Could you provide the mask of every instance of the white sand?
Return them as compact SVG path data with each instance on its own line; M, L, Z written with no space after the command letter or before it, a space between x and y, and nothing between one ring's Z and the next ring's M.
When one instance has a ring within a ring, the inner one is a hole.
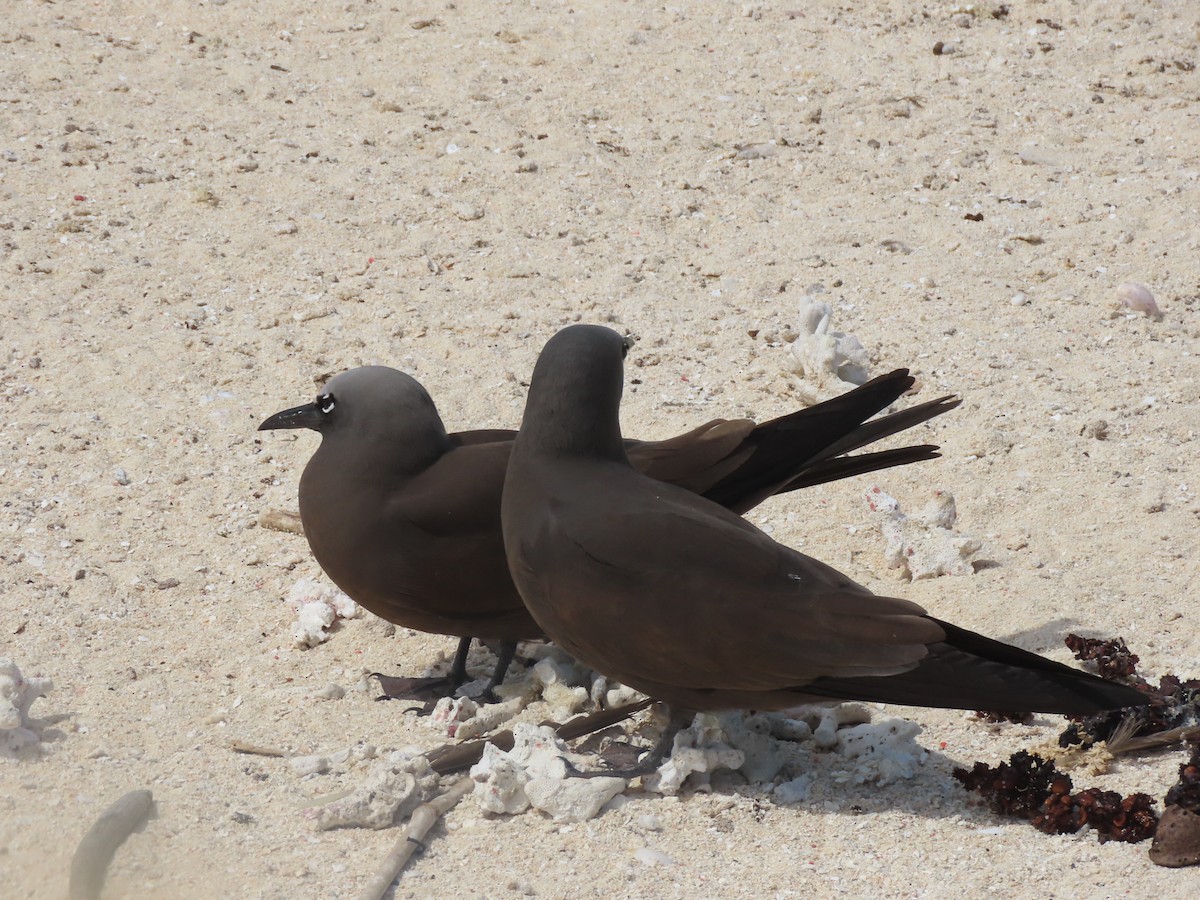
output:
M398 365L426 384L451 429L517 425L527 377L540 346L563 322L596 321L638 334L623 422L638 437L665 436L716 416L772 417L799 404L780 341L811 284L871 353L873 374L908 365L920 375L919 399L960 392L965 405L917 434L944 446L944 460L772 501L751 515L780 539L953 621L1066 660L1063 634L1125 635L1147 674L1197 673L1198 307L1197 5L1193 2L1012 2L1006 18L957 13L955 3L507 2L83 1L9 0L0 21L0 376L4 545L0 552L0 654L57 684L32 710L50 740L41 759L0 760L0 880L4 897L64 897L71 852L100 811L128 789L151 788L161 815L117 854L106 897L352 897L395 839L396 831L314 833L300 805L360 780L361 772L300 779L281 761L231 753L231 738L297 751L436 745L430 731L360 691L326 702L313 694L330 683L353 687L363 670L416 674L454 642L354 620L314 651L291 650L285 596L297 578L319 574L302 538L255 527L264 508L294 508L297 478L318 437L253 431L269 413L313 398L317 379L363 362ZM1002 759L1059 731L1061 719L1043 716L1037 729L980 725L955 712L889 710L919 720L932 758L914 780L878 787L818 783L806 804L776 807L760 785L632 802L585 825L556 826L535 814L496 820L460 805L396 890L401 897L993 896L1195 896L1197 873L1153 867L1143 846L1099 845L1092 834L1053 838L989 815L949 778L952 766ZM861 493L873 482L915 510L936 486L957 496L960 528L984 538L993 568L903 585L887 569ZM1162 794L1174 779L1178 753L1133 761L1079 784ZM1146 283L1167 315L1161 323L1112 313L1118 283ZM633 855L647 845L675 862L647 867Z

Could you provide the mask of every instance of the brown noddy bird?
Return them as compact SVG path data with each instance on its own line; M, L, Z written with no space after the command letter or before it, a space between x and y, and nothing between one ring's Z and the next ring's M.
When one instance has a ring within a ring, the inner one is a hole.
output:
M811 702L857 700L935 707L1043 712L1080 715L1147 703L1142 693L932 617L916 603L875 594L829 566L777 542L733 512L694 493L646 477L631 464L618 421L626 340L606 327L575 325L556 333L539 356L531 381L523 422L513 445L502 501L502 528L510 570L527 607L548 637L587 666L670 705L676 727L695 711L741 708L777 710Z
M362 367L334 376L314 402L277 413L261 424L259 430L308 427L321 433L322 442L304 470L299 487L300 512L308 542L320 566L341 589L371 612L398 625L462 638L450 676L432 679L387 679L388 693L420 700L455 691L466 678L466 658L472 637L501 641L500 656L489 690L501 681L519 640L543 638L542 630L527 611L509 575L500 529L501 490L515 431L493 430L448 434L427 391L410 376L388 367ZM773 494L895 465L935 458L937 448L930 444L845 456L862 446L918 424L960 404L956 397L943 397L867 422L913 386L907 370L896 370L833 399L761 424L746 420L714 420L666 441L625 441L628 458L648 476L706 496L740 514Z

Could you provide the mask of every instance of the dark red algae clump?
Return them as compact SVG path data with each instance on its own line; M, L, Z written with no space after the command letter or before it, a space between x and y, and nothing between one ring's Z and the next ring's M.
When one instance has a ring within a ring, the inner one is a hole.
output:
M1065 637L1064 642L1080 661L1095 661L1097 665L1097 672L1100 677L1110 680L1121 680L1128 679L1136 675L1136 666L1140 658L1129 650L1124 639L1120 637L1109 639L1093 639L1070 633Z
M1191 752L1189 760L1180 766L1178 782L1168 791L1165 800L1166 805L1182 807L1196 813L1200 813L1200 742L1191 744Z
M1012 755L1009 762L990 767L981 762L975 762L972 769L955 768L952 774L967 790L979 793L992 811L999 814L1031 819L1038 813L1049 794L1051 784L1057 771L1053 763L1022 750ZM1069 776L1065 776L1068 782L1067 791L1071 790Z
M1104 791L1097 788L1090 788L1071 796L1072 814L1080 828L1088 824L1096 831L1102 843L1111 840L1133 843L1141 842L1154 836L1159 819L1153 808L1155 802L1148 794L1140 792L1125 797L1114 791Z
M1134 710L1109 712L1075 721L1059 736L1059 746L1081 745L1085 748L1108 739L1123 720L1130 720L1137 726L1129 733L1129 737L1153 735L1183 727L1200 724L1200 679L1184 680L1169 674L1161 677L1156 687L1136 672L1139 657L1130 651L1122 638L1092 639L1070 633L1064 640L1078 660L1094 662L1101 677L1131 685L1147 694L1152 705Z
M967 789L980 794L994 812L1026 819L1041 831L1051 834L1075 833L1085 826L1092 826L1102 842L1109 840L1137 842L1153 837L1158 821L1150 796L1141 792L1124 798L1117 792L1088 789L1076 794L1072 793L1073 784L1070 776L1059 771L1053 763L1024 750L1011 755L1009 762L992 768L977 761L971 770L956 768L952 775Z

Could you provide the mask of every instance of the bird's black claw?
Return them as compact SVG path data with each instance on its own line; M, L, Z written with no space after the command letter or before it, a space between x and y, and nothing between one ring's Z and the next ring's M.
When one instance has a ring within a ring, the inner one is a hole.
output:
M410 707L403 710L402 715L406 715L411 714L418 718L430 716L436 707L438 701L434 700L429 700L421 706ZM389 698L381 697L376 699L391 699Z

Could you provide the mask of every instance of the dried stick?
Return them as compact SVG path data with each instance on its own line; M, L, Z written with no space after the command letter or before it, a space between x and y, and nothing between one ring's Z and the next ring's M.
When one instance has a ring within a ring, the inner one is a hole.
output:
M418 807L412 814L408 827L397 841L379 869L368 881L358 900L380 900L399 876L418 847L424 849L422 840L435 823L473 789L474 783L469 776L464 776L442 795ZM444 775L468 768L481 758L484 745L491 742L505 752L512 749L514 740L512 732L507 730L483 739L466 741L453 745L444 745L427 756L434 771ZM600 711L573 719L562 725L549 720L541 724L553 726L562 740L571 740L613 725L648 707L654 701L647 699L620 707Z
M359 896L360 900L381 900L394 882L402 872L417 848L424 849L423 839L438 820L457 805L473 789L473 780L468 776L463 776L446 792L434 799L418 807L412 814L408 826L398 839L381 866L369 880Z
M469 768L481 759L484 745L489 743L506 752L512 750L514 738L509 729L486 738L445 745L429 753L428 758L434 771L443 775ZM557 735L564 740L571 740L603 729L619 722L648 707L654 701L647 699L641 701L575 718L563 724L548 720L541 723L555 728Z
M144 824L154 808L152 793L148 790L135 790L124 795L105 810L80 842L72 860L69 885L69 900L99 900L106 877L108 868L117 850L130 834Z
M303 525L298 513L290 511L272 508L263 511L259 518L259 525L264 528L272 530L296 534L303 534Z
M257 745L234 738L229 740L229 749L235 752L244 754L283 758L293 757L298 754L276 748Z

